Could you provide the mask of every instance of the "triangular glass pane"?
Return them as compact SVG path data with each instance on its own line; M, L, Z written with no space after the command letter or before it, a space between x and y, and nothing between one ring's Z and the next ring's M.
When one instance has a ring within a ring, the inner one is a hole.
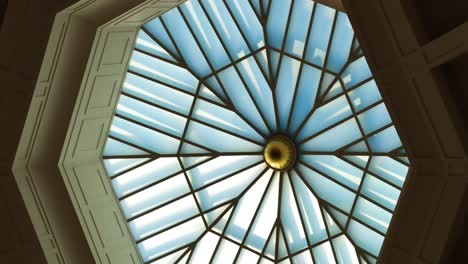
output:
M260 67L261 67L262 72L268 77L266 78L270 78L269 73L270 75L269 69L269 65L267 53L265 49L255 54L255 58L256 57Z
M208 225L212 225L216 220L224 214L226 210L230 205L228 204L208 212L204 214L204 217L207 222Z
M330 86L336 78L334 75L324 72L323 75L322 80L320 84L320 96L323 97L325 96L325 93L329 91L330 87ZM336 82L333 84L336 84L337 80Z
M327 225L328 230L330 234L330 236L334 236L342 232L330 215L327 212L322 209L322 210L324 213L325 218Z
M272 234L265 249L265 255L269 256L269 257L274 259L275 258L276 246L276 240L277 234L276 236L277 228L276 226L273 231Z
M406 164L407 165L411 164L409 162L409 158L407 157L397 157L395 158L402 162Z
M324 99L325 101L335 97L343 93L343 89L340 81L336 81L332 86L326 95Z
M224 230L229 219L234 209L232 208L230 208L216 224L212 229L220 233L224 233Z
M369 137L368 141L371 148L373 152L380 152L387 153L393 151L393 150L402 146L402 144L399 137L397 132L394 126L390 126L392 127L387 128L384 130L370 137Z
M348 160L361 167L361 168L365 168L368 162L370 157L368 156L356 156L352 155L354 156L343 156L344 159Z
M277 246L278 246L278 258L280 259L285 257L289 255L285 239L284 240L283 232L279 231L278 239L279 239ZM278 230L280 230L280 227L278 227Z
M218 81L216 76L212 76L204 80L203 84L217 96L222 98L222 99L226 100L227 98L223 89Z
M276 74L278 69L279 61L280 57L280 53L277 52L272 50L268 50L269 58L271 64L272 72L273 77L272 75L270 78L276 78Z
M220 99L209 89L204 85L201 85L200 92L199 92L201 97L208 99L225 106L224 102Z
M347 222L349 218L350 217L346 215L337 210L332 207L328 206L327 209L330 214L335 218L337 222L340 226L341 228L339 229L344 229L346 226Z
M365 153L369 153L369 151L364 140L362 140L344 150L344 152L355 152L359 153L360 152Z
M177 54L177 59L181 58L171 39L161 22L160 19L155 19L145 24L144 28L157 39L161 42L165 49L169 50L172 54Z
M151 54L158 57L177 63L176 59L171 56L167 51L156 42L147 34L142 30L140 30L138 34L135 46L135 48L142 50Z
M196 245L193 252L192 256L190 258L190 263L209 263L210 260L212 256L213 255L220 238L219 236L211 232L207 232Z
M103 155L106 156L116 156L137 155L149 155L149 153L142 150L126 144L122 142L112 139L113 138L108 138L106 144L104 148Z
M175 264L187 264L189 259L190 253L191 255L191 250L189 250L179 262Z
M339 264L361 264L359 260L354 247L352 244L345 235L342 235L332 240L332 245L336 254L337 258Z

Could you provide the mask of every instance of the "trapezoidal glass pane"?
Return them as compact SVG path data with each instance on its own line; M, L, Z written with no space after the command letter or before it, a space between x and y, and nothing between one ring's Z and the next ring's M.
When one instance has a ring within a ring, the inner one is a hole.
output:
M103 152L103 162L144 263L373 263L378 259L409 170L409 160L389 113L346 14L311 0L190 0L145 24L139 32Z

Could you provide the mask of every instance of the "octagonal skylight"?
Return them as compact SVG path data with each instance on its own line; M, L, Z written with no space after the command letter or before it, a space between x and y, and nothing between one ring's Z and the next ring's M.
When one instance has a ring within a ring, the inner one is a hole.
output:
M103 161L142 258L147 263L376 263L408 172L409 161L356 38L346 14L309 0L190 0L142 26L139 32L103 154ZM274 166L270 159L284 159L283 153L292 153L284 166ZM277 152L263 153L269 144L279 147Z

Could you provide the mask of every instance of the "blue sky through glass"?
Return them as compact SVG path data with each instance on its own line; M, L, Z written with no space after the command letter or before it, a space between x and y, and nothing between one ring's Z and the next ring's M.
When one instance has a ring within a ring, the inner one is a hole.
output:
M139 32L103 155L105 166L143 260L149 263L376 263L409 169L409 161L346 14L310 0L191 0L145 24ZM264 161L263 150L270 137L278 134L285 135L296 145L297 161L288 171L275 171Z

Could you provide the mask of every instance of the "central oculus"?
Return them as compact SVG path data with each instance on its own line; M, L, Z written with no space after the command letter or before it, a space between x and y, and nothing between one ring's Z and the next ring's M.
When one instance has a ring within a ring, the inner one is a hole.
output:
M278 135L271 138L266 145L264 151L264 156L265 160L270 167L276 170L282 171L287 170L294 164L296 157L296 153L295 146L290 139L282 135Z

